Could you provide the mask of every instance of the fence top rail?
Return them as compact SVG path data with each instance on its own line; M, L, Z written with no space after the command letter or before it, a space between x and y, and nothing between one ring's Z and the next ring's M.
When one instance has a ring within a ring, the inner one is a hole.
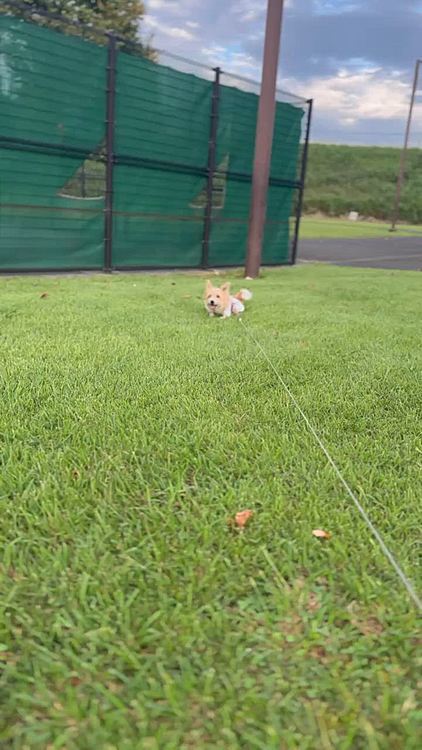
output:
M260 83L254 79L235 73L232 73L223 69L221 71L221 75L235 79L260 88ZM276 93L285 96L290 97L296 100L301 103L305 104L309 104L309 98L304 97L300 95L295 94L285 89L278 87L276 89Z
M55 21L69 27L79 29L88 33L94 33L107 39L112 36L128 48L143 50L143 42L131 40L114 33L112 29L108 30L103 30L75 19L66 18L60 14L39 8L35 8L17 0L4 0L4 4L0 9L0 15L7 16L14 16L13 9L17 10L28 16L28 20L36 23L38 18L44 18ZM250 78L225 70L219 65L209 65L178 54L169 52L161 48L154 48L154 51L158 54L206 71L213 75L218 67L222 76L224 76L260 88L260 83L254 79ZM277 93L283 96L288 97L303 105L309 104L309 99L277 87ZM60 33L60 29L53 30Z

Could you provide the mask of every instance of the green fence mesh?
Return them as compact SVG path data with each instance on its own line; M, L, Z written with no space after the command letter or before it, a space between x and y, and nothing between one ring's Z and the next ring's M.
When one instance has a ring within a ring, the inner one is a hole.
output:
M104 136L106 50L77 37L58 33L11 17L0 16L0 143L3 147L0 152L0 268L65 268L86 267L101 268L103 252L103 195L95 201L63 196L65 185L88 154L96 148Z
M0 270L102 268L104 264L104 229L108 45L97 45L79 36L49 29L8 15L0 15ZM204 223L207 195L210 120L213 83L207 76L194 75L129 53L126 49L117 53L116 70L113 186L113 221L112 266L117 267L194 267L202 264ZM218 88L217 168L213 178L211 225L208 254L209 265L234 265L244 261L251 186L250 182L258 99L257 95L224 82ZM263 257L264 263L281 263L289 260L289 224L298 165L304 105L278 102Z
M134 265L199 266L201 261L203 207L194 208L193 204L204 185L208 149L210 105L212 90L212 82L120 52L117 65L116 130L115 142L116 154L132 157L144 156L150 162L147 167L118 165L115 170L115 185L113 249L113 261L116 266ZM171 166L181 165L178 169Z

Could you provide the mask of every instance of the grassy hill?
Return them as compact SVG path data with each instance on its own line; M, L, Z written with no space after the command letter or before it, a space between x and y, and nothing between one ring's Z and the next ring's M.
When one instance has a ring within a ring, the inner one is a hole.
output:
M321 212L330 216L341 216L354 209L364 216L385 219L390 219L395 192L400 153L399 149L384 147L370 147L335 145L311 144L310 147L304 209L306 213ZM412 223L422 223L422 149L410 149L407 156L406 173L402 196L400 219Z

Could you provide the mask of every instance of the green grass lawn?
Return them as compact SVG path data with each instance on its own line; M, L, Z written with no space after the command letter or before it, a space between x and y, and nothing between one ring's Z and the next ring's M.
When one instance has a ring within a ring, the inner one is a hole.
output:
M266 363L237 320L209 320L201 306L202 277L186 275L0 279L1 393L0 405L1 477L1 746L5 748L144 750L258 749L262 750L419 749L417 622L415 608ZM407 573L417 582L421 482L421 280L417 274L309 266L270 272L252 284L255 296L244 318L291 388ZM242 534L227 521L246 507L255 515ZM333 536L326 543L312 537L312 528L326 528Z
M344 219L308 216L302 216L300 228L300 235L302 239L354 238L358 239L365 238L393 238L399 236L422 236L422 226L399 224L395 233L389 233L390 223L361 221L355 222Z

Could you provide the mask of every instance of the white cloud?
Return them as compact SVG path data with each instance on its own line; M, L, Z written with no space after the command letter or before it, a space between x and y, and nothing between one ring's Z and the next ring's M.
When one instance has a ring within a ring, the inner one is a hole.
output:
M264 23L267 4L266 0L237 0L233 9L233 13L238 16L240 21L243 23L248 23L258 21ZM294 0L285 0L284 7L289 8L293 7Z
M168 26L156 17L148 14L143 21L143 27L147 27L152 31L158 31L165 36L180 40L191 41L195 40L196 36L190 31L182 27L174 26Z
M320 115L328 116L342 125L349 126L356 124L360 120L376 120L385 121L405 118L408 110L409 102L409 83L399 78L395 75L384 74L381 68L370 68L350 73L345 69L341 69L337 74L330 77L315 77L299 82L291 79L282 81L283 87L294 91L303 92L315 100L315 111ZM422 122L422 103L415 106L415 120Z
M168 36L178 39L181 39L187 41L192 41L196 38L195 35L186 29L179 27L169 27L162 29L162 32Z
M231 48L213 44L208 47L204 47L200 50L202 59L207 63L213 66L219 65L227 75L239 75L258 80L260 76L260 65L253 56L243 52L229 49Z
M241 52L237 52L231 55L229 62L230 64L230 72L245 75L258 77L260 74L260 67L255 58L247 54Z
M216 45L212 45L209 47L203 47L201 50L202 55L208 59L217 57L223 55L225 56L226 52L226 48L222 46Z
M262 30L256 33L249 34L246 39L249 41L255 42L263 40L264 36L264 31L262 28Z
M197 22L191 21L187 21L186 24L189 28L196 29L200 28L199 27L199 23Z
M332 0L316 0L316 11L323 15L336 15L341 14L348 13L361 9L359 3L348 2L339 3Z
M146 7L147 11L151 10L156 11L163 11L178 16L185 16L190 12L192 8L198 5L198 0L146 0Z
M156 10L165 9L168 7L169 3L164 0L147 0L147 8L150 9Z
M165 10L174 11L176 4L175 2L171 2L171 0L147 0L146 4L148 9L159 10Z
M233 9L233 13L238 16L240 21L245 23L258 20L264 14L266 7L266 0L238 0Z
M245 22L250 21L256 20L261 15L261 11L256 9L251 9L247 11L242 15L241 16L241 20Z

